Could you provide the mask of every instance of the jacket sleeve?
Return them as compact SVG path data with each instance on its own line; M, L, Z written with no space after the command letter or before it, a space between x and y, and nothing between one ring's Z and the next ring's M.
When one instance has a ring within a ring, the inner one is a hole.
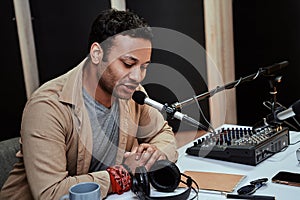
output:
M68 189L73 185L80 182L90 182L88 181L98 182L101 186L101 195L103 199L106 196L110 185L110 181L108 172L102 171L91 173L87 173L77 174L77 161L84 158L77 158L77 146L81 139L76 139L77 133L72 133L73 128L71 124L72 120L70 116L62 106L63 106L50 101L39 101L37 102L32 102L26 106L23 114L21 130L22 146L22 151L27 179L29 185L34 199L58 199L63 195L68 193ZM72 151L74 151L74 156L67 158L68 151ZM67 169L74 169L73 173L69 170ZM75 134L70 138L69 134ZM70 147L71 142L74 147ZM73 142L67 140L74 140Z
M147 105L138 105L140 114L138 131L137 135L139 143L146 142L154 145L158 147L161 151L165 153L170 161L176 162L178 158L177 146L175 136L172 129L159 111Z

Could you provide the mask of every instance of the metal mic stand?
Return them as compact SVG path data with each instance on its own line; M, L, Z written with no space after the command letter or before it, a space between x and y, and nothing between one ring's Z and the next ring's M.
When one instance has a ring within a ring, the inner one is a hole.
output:
M215 94L219 92L227 89L231 89L236 87L240 84L245 82L254 80L259 76L263 74L263 75L268 76L274 75L274 73L285 68L288 64L288 61L284 61L282 62L273 64L273 65L267 67L261 68L255 73L245 77L241 77L241 78L232 82L226 84L222 86L217 86L216 88L192 98L186 100L182 102L177 102L171 105L173 107L176 109L182 109L182 107L188 105L192 104L193 101L198 100L202 100L206 98L212 97ZM276 98L276 96L273 97Z
M281 104L277 102L277 84L281 82L282 76L275 73L278 70L273 70L269 66L269 72L267 69L267 73L262 74L268 79L270 87L270 93L271 97L269 110L270 109L271 111L272 112L260 121L256 123L253 127L254 130L264 129L265 128L269 128L277 131L282 129L282 122L278 120L276 116L278 112L284 110L283 106L281 106ZM284 65L278 66L281 67L277 69L282 69L282 68L287 66L287 61ZM266 102L264 102L265 107L266 106Z
M270 93L272 97L271 102L271 112L274 113L275 113L276 108L278 107L277 104L277 84L281 82L281 80L282 76L281 76L269 75L271 76L266 76L268 79L270 86Z
M227 89L235 88L235 87L244 82L251 81L257 78L261 73L265 72L265 69L261 68L260 68L257 73L249 75L249 76L243 78L243 77L235 81L229 83L222 86L218 86L214 89L210 91L206 92L202 94L189 99L182 102L181 103L177 102L171 105L171 107L175 110L181 110L183 106L192 104L192 103L196 101L198 103L197 101L207 98L208 98L219 92L224 90ZM212 130L212 132L216 132L214 130L208 121L206 120ZM209 129L208 127L207 131Z
M183 106L189 105L193 103L193 101L198 100L202 100L206 98L212 97L214 95L219 92L227 89L231 89L236 87L240 84L245 82L255 80L260 74L264 72L263 68L260 68L257 73L252 74L246 77L242 77L239 79L232 82L226 84L222 86L218 86L215 88L209 91L199 95L194 98L191 98L181 102L177 102L171 105L173 107L177 109L182 109Z
M275 77L276 72L281 70L285 68L288 64L288 61L284 61L282 62L273 64L273 65L267 67L261 68L255 73L245 77L241 77L241 78L232 82L226 84L222 86L218 86L215 88L209 91L194 97L181 102L177 102L172 104L171 106L175 111L183 108L183 106L189 105L193 103L193 101L198 103L199 100L202 100L211 97L217 93L221 91L223 91L227 89L231 89L236 87L240 84L246 82L254 80L261 75L263 75L269 77L269 81L271 88L271 89L270 93L273 95L272 112L268 117L270 118L270 117L275 119L277 111L281 108L280 105L277 109L276 103L277 105L276 94L277 96L276 83L277 83L281 81L281 76L277 76ZM273 120L268 120L264 117L263 122L264 126L269 126L267 122L267 121L271 121L274 123L276 122ZM252 128L256 129L256 125Z
M271 113L265 118L263 118L264 126L259 126L260 124L260 122L259 122L253 126L254 129L258 129L266 127L268 127L272 128L276 130L277 129L279 130L283 128L281 126L282 122L276 119L278 118L276 117L277 113L285 109L283 107L277 100L277 84L281 82L282 76L273 74L268 74L270 75L263 75L268 79L270 87L270 91L271 99L269 103L270 105L269 110L270 108ZM266 102L264 102L265 107L266 106Z

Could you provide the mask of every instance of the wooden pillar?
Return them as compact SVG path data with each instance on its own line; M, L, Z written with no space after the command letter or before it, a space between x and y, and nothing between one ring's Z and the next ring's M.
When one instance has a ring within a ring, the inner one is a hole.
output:
M233 37L232 0L204 0L204 10L205 32L205 36L207 56L207 63L208 85L209 90L213 89L218 86L222 86L227 83L231 82L235 80L235 75ZM236 113L236 98L235 89L229 89L210 98L210 109L211 121L214 127L216 127L225 123L232 124L237 124ZM216 69L220 72L220 73L223 80L221 82ZM225 99L224 98L224 93L226 94Z
M31 20L30 8L29 4L29 0L14 0L14 6L16 18L17 26L19 41L21 56L25 83L27 98L31 95L34 90L39 86L39 80L37 63L35 47L34 39Z
M118 10L125 11L126 9L126 4L125 0L111 0L111 8L114 8Z

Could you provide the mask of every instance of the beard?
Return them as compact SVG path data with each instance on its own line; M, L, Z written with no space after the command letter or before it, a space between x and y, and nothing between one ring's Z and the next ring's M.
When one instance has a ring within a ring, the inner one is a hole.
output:
M118 84L118 81L105 76L102 76L99 80L98 84L101 89L106 93L109 95L113 96L113 97L127 100L131 98L132 94L124 91L124 89L121 89L125 87L123 84Z
M128 79L127 74L122 75L115 70L115 69L110 66L106 67L103 66L103 62L102 65L99 71L98 72L98 87L99 87L107 94L113 97L127 100L130 99L134 91L139 84L140 83L133 82Z

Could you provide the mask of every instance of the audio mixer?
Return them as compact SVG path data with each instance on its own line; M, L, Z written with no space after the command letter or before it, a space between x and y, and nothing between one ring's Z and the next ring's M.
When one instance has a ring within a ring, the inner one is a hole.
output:
M266 159L279 152L290 144L289 135L289 131L287 127L280 127L275 128L267 127L259 129L254 129L247 127L220 128L214 133L210 133L200 138L194 142L193 146L187 148L186 153L190 155L195 156L215 159L255 166Z

